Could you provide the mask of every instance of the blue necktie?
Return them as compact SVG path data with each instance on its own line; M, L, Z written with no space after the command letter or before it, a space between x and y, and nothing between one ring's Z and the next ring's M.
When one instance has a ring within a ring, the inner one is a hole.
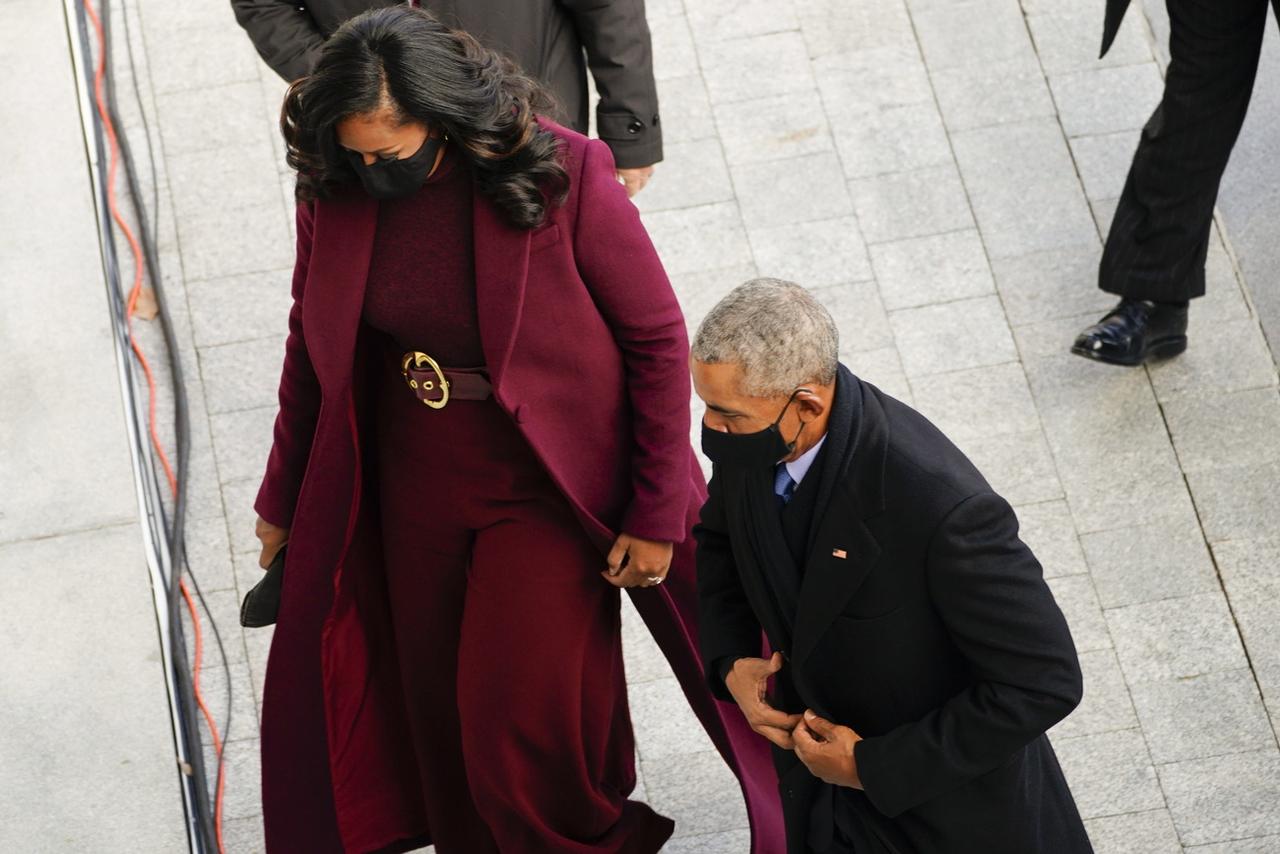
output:
M781 509L793 498L797 483L790 475L784 462L777 466L774 489Z

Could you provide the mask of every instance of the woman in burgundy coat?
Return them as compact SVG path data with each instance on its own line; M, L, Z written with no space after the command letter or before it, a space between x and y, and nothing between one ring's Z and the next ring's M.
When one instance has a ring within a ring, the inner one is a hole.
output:
M268 849L273 852L402 851L433 841L441 854L552 852L658 852L673 823L626 796L635 788L634 751L620 647L619 588L628 588L715 745L742 781L758 854L782 850L780 822L765 743L749 731L735 708L709 697L697 661L691 526L706 493L689 445L689 387L685 325L663 269L603 145L537 117L537 88L502 60L418 10L392 6L352 19L328 41L314 74L290 88L283 122L291 164L299 170L298 256L273 447L255 504L264 566L287 538L285 589L268 665L262 725L263 795Z

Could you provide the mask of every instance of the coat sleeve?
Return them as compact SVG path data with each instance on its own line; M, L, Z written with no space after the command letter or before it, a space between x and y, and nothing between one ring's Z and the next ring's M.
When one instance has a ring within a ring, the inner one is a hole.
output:
M312 15L297 2L289 0L230 0L237 21L248 34L260 56L284 81L291 82L310 73L325 39Z
M699 605L699 642L706 678L713 695L722 700L733 701L724 681L727 669L736 658L759 656L761 649L762 629L745 595L733 557L726 525L719 483L714 475L708 486L708 498L701 511L700 519L693 532L697 544L696 553L697 582Z
M930 546L926 571L931 599L955 644L968 663L973 684L918 721L900 726L883 735L864 739L854 747L857 765L868 799L890 818L993 770L1072 711L1082 698L1082 680L1077 655L1066 621L1044 581L1039 563L1017 536L1018 524L1012 508L998 495L983 493L968 498L953 508L936 531Z
M643 0L558 0L570 15L587 56L588 64L600 98L596 112L598 135L609 145L619 168L634 168L653 165L662 159L662 141L658 115L658 99L654 74L651 36L646 19Z
M279 408L274 427L273 442L266 468L254 505L255 511L267 522L285 528L290 527L303 476L307 465L320 409L321 393L307 349L302 322L304 291L309 267L314 227L314 209L310 203L297 207L297 254L292 283L293 304L288 317L288 333L278 394Z
M587 141L580 180L573 247L578 270L622 352L632 413L632 500L624 515L620 529L637 537L678 543L687 537L692 457L689 446L691 385L688 366L688 339L683 315L660 260L624 188L617 182L609 149L597 139Z

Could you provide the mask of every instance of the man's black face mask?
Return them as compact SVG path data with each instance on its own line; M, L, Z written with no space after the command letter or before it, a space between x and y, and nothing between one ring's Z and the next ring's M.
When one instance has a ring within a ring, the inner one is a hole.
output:
M797 394L810 389L798 388L791 395L774 422L764 429L750 434L733 434L712 429L703 422L701 443L703 452L715 465L750 468L763 468L772 466L791 454L804 427L803 423L792 440L788 443L781 434L779 424Z

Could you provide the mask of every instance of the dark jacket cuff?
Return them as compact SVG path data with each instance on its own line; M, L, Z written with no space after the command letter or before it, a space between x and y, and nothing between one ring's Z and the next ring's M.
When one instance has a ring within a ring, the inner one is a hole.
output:
M645 118L626 111L625 113L598 113L597 118L597 128L600 139L607 144L613 154L616 168L620 169L641 168L653 165L661 161L663 156L662 137L658 114Z

